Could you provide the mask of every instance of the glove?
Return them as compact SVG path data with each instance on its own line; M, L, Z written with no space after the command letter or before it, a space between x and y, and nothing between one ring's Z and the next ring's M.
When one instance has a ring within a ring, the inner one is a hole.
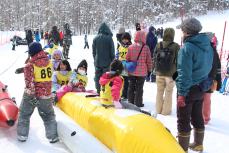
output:
M185 105L185 97L183 96L178 96L177 101L177 106L180 107L185 107L186 103Z
M20 68L17 68L15 72L15 74L19 74L24 72L24 67Z
M114 101L113 103L115 108L117 109L121 109L122 107L121 103L118 101Z

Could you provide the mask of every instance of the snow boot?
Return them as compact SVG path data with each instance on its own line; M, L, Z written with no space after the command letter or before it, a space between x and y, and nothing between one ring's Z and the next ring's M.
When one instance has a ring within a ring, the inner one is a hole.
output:
M197 151L202 152L203 150L203 145L204 133L204 129L194 129L194 142L190 144L189 143L189 148L194 151Z
M187 152L188 152L189 143L190 137L190 132L181 132L183 133L178 133L178 141L180 145L186 153Z
M59 141L59 139L60 138L56 137L52 139L49 139L50 144L51 143L55 143Z
M18 141L23 142L25 142L26 141L28 137L26 136L20 136L18 135L17 137Z

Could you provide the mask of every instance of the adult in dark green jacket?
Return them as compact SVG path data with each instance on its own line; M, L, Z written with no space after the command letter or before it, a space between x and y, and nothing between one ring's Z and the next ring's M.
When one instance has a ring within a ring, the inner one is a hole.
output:
M113 35L110 29L106 23L102 23L99 28L99 30L97 36L94 38L92 46L93 52L94 63L95 69L95 79L94 77L95 84L97 91L97 93L100 93L100 90L99 79L102 75L104 73L108 71L109 71L109 67L111 63L115 57L115 53L114 44L112 37Z
M167 115L171 114L172 110L172 99L173 89L175 85L175 83L172 78L172 76L176 71L176 67L177 55L180 48L178 44L174 42L175 30L172 28L166 28L164 31L163 40L157 44L154 56L154 62L156 73L157 94L156 97L156 110L157 114ZM160 60L159 55L163 53L161 49L161 47L165 48L169 48L170 55L166 61L162 60ZM164 66L157 63L168 63L164 65ZM161 67L166 67L166 69Z
M190 18L183 21L181 25L181 29L183 34L183 40L184 44L178 53L177 68L178 75L176 80L177 90L178 95L177 100L178 135L178 139L179 143L186 152L189 148L196 151L203 151L204 128L204 123L202 114L203 96L204 95L203 84L206 85L205 80L207 80L209 72L211 71L213 59L213 50L211 46L209 37L205 34L198 33L202 30L201 24L198 20L194 18ZM194 128L194 143L189 145L190 133L191 129L190 120Z

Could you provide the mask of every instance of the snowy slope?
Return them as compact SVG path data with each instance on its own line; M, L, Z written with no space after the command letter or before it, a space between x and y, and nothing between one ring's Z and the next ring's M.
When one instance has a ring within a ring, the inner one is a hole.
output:
M21 143L16 140L16 127L9 129L0 129L0 153L31 153L29 152L38 153L68 153L69 151L63 143L50 144L45 137L45 135L43 123L36 110L32 116L30 125L30 132L28 141L24 143ZM229 113L227 110L229 107L229 96L224 96L215 92L212 96L212 113L211 115L212 119L206 127L206 134L204 142L205 153L228 153L229 151L226 144L229 144L229 122L228 117ZM24 65L24 61L28 55L23 52L27 50L27 46L22 46L16 47L16 51L11 51L11 44L0 46L0 80L9 86L9 91L16 99L19 104L22 97L24 85L24 79L22 74L14 74L15 69ZM70 50L70 61L72 68L76 68L79 63L82 59L87 59L89 66L88 70L89 82L87 89L95 89L93 80L94 74L94 68L91 48L83 50L84 44L84 36L73 37L73 45ZM219 40L219 49L221 46L221 42L223 30L224 22L229 17L229 11L227 11L222 14L211 13L207 16L199 17L200 20L203 26L203 31L214 31ZM156 84L152 83L145 83L144 90L144 101L145 105L144 109L154 111L155 107L156 91ZM177 135L176 124L176 112L175 97L176 93L174 91L173 100L173 110L172 115L166 116L158 115L158 119L166 125L175 137ZM163 25L163 27L176 27L180 22L179 18L176 21ZM224 48L229 50L229 46L227 42L229 41L229 26L226 35ZM181 34L179 30L176 30L176 36L175 41L180 43ZM88 36L90 47L94 36ZM161 28L161 25L157 26Z

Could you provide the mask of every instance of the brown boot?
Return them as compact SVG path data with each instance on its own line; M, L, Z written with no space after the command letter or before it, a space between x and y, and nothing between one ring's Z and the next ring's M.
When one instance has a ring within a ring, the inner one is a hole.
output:
M203 145L204 133L204 129L194 129L194 142L190 144L189 143L189 148L194 151L197 151L202 152L203 150Z
M185 152L188 152L188 149L190 137L190 132L181 132L183 133L178 133L178 141L181 147L182 147Z

